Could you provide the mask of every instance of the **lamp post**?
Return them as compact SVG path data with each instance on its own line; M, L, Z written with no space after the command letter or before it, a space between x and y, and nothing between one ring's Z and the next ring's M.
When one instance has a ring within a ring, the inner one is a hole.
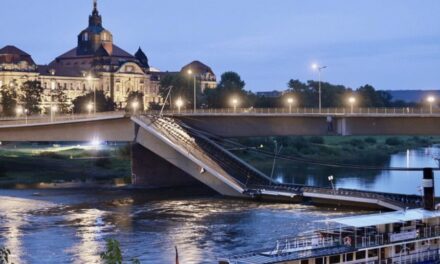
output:
M24 109L25 120L25 124L28 124L28 111L29 113L28 109Z
M51 108L51 122L53 122L55 118L55 114L58 109L56 105L53 105Z
M234 114L236 111L236 110L238 103L238 99L236 98L232 98L232 102L231 100L234 110Z
M354 103L356 102L356 98L352 96L350 97L349 97L348 101L350 105L351 109L351 114L353 114Z
M434 113L433 112L433 104L435 101L435 97L433 96L429 96L428 95L427 100L430 106L430 114Z
M194 98L193 98L194 100L194 104L193 102L194 108L194 114L196 111L196 76L190 68L188 71L188 73L190 76L193 75L194 81L194 96L193 94Z
M289 106L289 113L293 112L292 111L292 104L294 103L294 99L291 97L290 96L287 100L287 102Z
M23 113L23 109L22 106L17 106L15 110L16 110L16 115L18 119Z
M134 115L136 115L137 108L139 107L139 102L136 100L132 102L133 114Z
M321 113L322 104L321 87L321 72L322 70L327 68L327 66L321 66L315 63L316 64L312 64L312 69L317 70L318 72L319 83L318 81L319 88L319 113Z
M89 102L86 107L88 111L89 116L90 115L92 110L93 110L93 103L91 102Z
M333 191L335 191L335 187L333 182L334 178L333 175L329 175L331 176L328 176L328 180L330 181L331 185Z
M93 102L93 111L95 116L96 114L96 86L92 83L93 79L93 77L91 73L87 76L87 80L89 84L89 87L92 87L93 86L94 97Z
M183 106L183 101L180 96L176 101L176 105L178 108L178 112L180 115L181 111L181 107Z

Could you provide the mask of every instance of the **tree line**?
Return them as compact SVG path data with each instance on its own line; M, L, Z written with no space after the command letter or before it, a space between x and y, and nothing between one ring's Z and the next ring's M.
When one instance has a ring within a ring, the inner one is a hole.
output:
M206 89L202 91L199 82L196 87L197 99L197 108L228 108L232 107L231 98L237 98L239 106L245 108L249 107L264 108L287 107L287 98L293 98L295 107L317 107L319 98L319 83L315 81L302 82L296 79L289 80L285 91L279 97L270 97L260 96L246 89L245 84L240 75L235 72L230 71L222 74L218 83L216 89ZM389 93L377 90L371 85L367 84L355 89L350 88L343 85L337 85L326 82L321 82L322 107L346 107L348 97L353 96L356 98L356 107L414 107L420 105L417 103L410 103L400 100L394 101ZM180 73L175 75L167 75L161 80L159 92L162 98L166 98L169 92L168 100L164 103L167 108L176 108L175 103L178 97L184 100L184 106L190 109L193 105L193 80L184 74Z

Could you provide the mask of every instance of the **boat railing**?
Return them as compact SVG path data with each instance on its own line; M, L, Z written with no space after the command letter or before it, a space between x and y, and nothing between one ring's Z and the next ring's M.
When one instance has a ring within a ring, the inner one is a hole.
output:
M374 246L378 246L392 243L417 239L422 239L436 237L440 236L440 225L433 225L435 226L430 226L410 229L400 232L384 234L374 232L367 235L361 236L357 236L354 245L355 248L365 248ZM350 240L354 238L351 236Z
M355 262L358 264L386 264L395 263L404 264L427 263L439 263L437 262L432 262L440 260L440 255L438 249L430 249L432 250L421 251L423 252L409 253L403 253L398 256L397 256L390 258L379 260L375 260L359 262Z

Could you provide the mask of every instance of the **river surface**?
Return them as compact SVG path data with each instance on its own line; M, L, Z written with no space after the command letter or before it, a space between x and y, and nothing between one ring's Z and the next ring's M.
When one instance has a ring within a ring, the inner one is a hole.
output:
M200 189L152 190L139 190L115 188L83 188L79 189L0 189L0 244L8 247L13 253L13 260L16 264L25 263L99 263L99 253L103 251L106 237L119 240L126 260L136 257L143 263L174 263L174 246L178 246L180 263L216 263L217 257L263 248L274 247L277 239L315 228L323 227L324 223L315 221L338 216L365 213L365 212L302 205L261 203L232 199L225 199L209 191ZM422 177L421 172L393 172L388 171L363 173L344 170L329 171L316 168L299 169L297 165L278 162L275 174L278 181L313 184L324 186L330 185L327 179L328 172L334 174L336 187L358 188L371 190L416 193ZM389 161L390 166L422 167L427 166L436 167L438 163L432 158L440 150L436 147L400 153L392 156Z

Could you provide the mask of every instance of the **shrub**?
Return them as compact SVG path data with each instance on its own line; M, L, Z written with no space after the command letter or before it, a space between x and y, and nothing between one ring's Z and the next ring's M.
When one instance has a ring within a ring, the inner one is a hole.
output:
M403 142L400 138L396 137L389 137L391 138L387 138L385 142L386 144L391 146L395 146L403 144Z
M55 159L66 159L67 157L55 152L49 151L45 151L38 154L40 155L38 156L43 157Z
M309 138L309 142L315 144L324 144L324 138L319 136L313 136Z
M370 137L366 137L364 141L369 144L376 144L377 142L376 138Z
M349 142L349 144L355 147L359 148L363 148L365 146L365 142L363 140L359 139L351 139Z

